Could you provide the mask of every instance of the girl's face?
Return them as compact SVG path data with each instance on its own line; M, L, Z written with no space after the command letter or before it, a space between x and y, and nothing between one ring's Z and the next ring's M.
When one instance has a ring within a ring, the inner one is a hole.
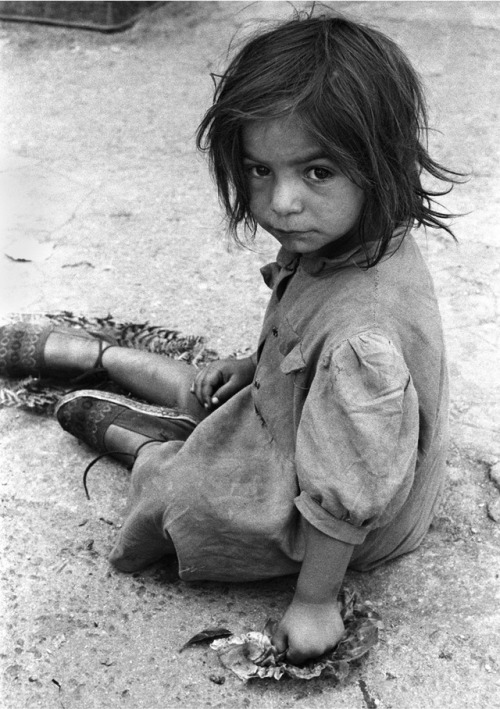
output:
M250 210L257 223L274 237L288 251L312 255L354 231L363 206L364 192L339 171L335 164L302 128L297 118L285 118L251 122L243 128L244 167L247 177L250 199Z

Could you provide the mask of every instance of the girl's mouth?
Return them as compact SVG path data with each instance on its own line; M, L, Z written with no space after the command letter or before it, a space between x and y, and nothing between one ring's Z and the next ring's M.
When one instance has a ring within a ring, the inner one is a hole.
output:
M274 233L279 236L287 237L300 236L310 233L310 230L289 230L277 229L273 229L273 233Z

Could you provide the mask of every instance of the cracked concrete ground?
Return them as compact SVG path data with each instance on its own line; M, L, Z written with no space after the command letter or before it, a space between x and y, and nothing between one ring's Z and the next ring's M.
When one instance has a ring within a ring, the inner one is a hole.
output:
M90 503L83 494L80 474L93 455L60 430L55 421L12 409L0 410L2 471L2 637L0 646L2 705L7 708L199 707L395 709L481 709L500 705L499 526L490 516L500 496L489 472L500 456L500 407L498 306L500 254L498 218L500 123L498 119L499 11L498 3L338 2L334 7L380 28L402 45L424 78L431 110L431 151L445 164L470 173L471 179L442 200L450 211L466 214L454 224L459 243L432 233L419 238L434 275L447 335L452 383L450 476L441 509L423 546L415 553L370 574L349 574L347 581L377 606L385 621L380 644L340 688L322 680L243 683L220 667L213 651L198 647L179 655L178 648L200 628L222 624L236 632L262 628L267 617L281 614L293 594L293 577L260 584L180 583L174 566L159 565L130 577L112 571L106 560L122 515L128 472L106 461L92 472ZM3 221L6 231L3 252L40 245L36 261L22 262L1 256L2 309L33 312L66 309L97 316L109 312L124 320L152 322L207 336L208 344L223 354L254 345L268 294L257 269L274 255L274 246L262 236L254 252L225 249L216 198L202 158L195 154L193 134L213 91L209 73L221 68L230 38L244 35L257 19L289 16L289 3L166 3L122 35L106 35L44 26L0 24ZM223 685L209 680L222 675Z

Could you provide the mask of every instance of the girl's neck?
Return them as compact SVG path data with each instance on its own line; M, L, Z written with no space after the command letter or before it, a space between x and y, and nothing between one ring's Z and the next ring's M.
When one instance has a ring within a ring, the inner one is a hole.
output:
M331 258L335 258L352 249L361 244L358 233L351 231L338 239L326 245L317 251L309 255L310 257Z

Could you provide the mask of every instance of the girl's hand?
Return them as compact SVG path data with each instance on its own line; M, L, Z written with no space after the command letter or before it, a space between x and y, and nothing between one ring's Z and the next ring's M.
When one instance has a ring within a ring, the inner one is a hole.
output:
M344 632L344 625L341 618L337 601L314 603L307 602L294 598L278 625L272 639L273 644L279 652L286 652L286 661L298 665L317 657L334 648L341 638Z
M241 359L228 358L211 363L197 374L190 391L196 396L201 405L208 409L223 403L240 390L252 382L255 371L255 364L253 356Z

